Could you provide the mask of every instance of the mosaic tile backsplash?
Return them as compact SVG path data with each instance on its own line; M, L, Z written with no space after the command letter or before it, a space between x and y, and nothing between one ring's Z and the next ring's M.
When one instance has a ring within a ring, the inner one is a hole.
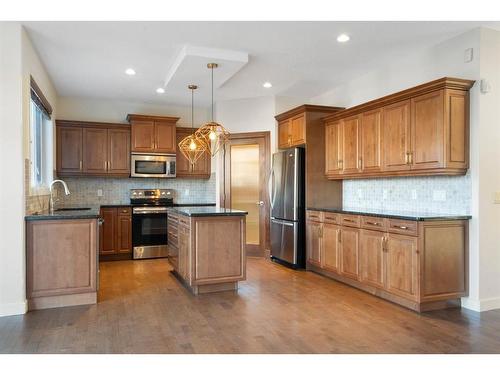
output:
M452 214L470 215L471 202L471 184L470 173L464 176L403 177L359 180L343 180L343 209L370 210L403 211L423 213Z
M145 179L139 178L94 178L90 177L68 178L64 178L71 193L69 196L65 196L61 186L57 185L57 199L59 200L55 205L69 207L105 205L108 204L130 204L129 193L130 189L140 189L153 188L174 189L175 193L174 202L187 204L198 203L215 203L216 199L216 183L215 173L212 173L210 179L205 180L199 179L187 179L181 178L171 179L149 178ZM98 196L98 190L102 190L102 196Z

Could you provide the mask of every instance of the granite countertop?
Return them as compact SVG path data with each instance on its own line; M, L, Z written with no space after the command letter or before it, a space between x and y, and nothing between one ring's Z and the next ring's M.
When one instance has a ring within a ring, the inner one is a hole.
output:
M30 214L25 216L25 221L46 220L56 220L85 219L92 219L100 217L99 207L91 207L86 210L80 210L76 209L71 211L71 208L66 208L62 211L54 211L52 214L48 211L44 211L37 213Z
M218 208L213 206L189 206L187 207L171 207L170 209L178 213L183 215L192 217L207 216L240 216L247 215L249 212L238 210L222 208Z
M444 220L466 220L471 219L471 215L450 214L446 214L423 212L398 211L388 210L372 210L372 209L364 211L359 209L352 209L346 208L342 209L326 208L308 207L307 210L323 211L344 214L348 214L381 217L406 220L419 221Z

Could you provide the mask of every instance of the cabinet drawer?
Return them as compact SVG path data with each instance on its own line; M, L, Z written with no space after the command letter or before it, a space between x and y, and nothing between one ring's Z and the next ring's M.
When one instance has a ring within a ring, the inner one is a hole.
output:
M323 221L324 223L335 224L339 224L341 220L340 219L340 214L329 212L323 212Z
M356 215L343 214L342 216L341 214L341 224L345 226L358 227L359 229L360 225L360 216Z
M119 207L117 208L118 214L119 215L130 215L131 213L131 208L129 207Z
M389 219L388 222L388 226L387 231L393 233L410 235L415 236L417 236L417 222L413 221L412 221Z
M387 219L378 217L362 216L361 219L361 227L365 229L368 229L382 231L386 231L387 227Z
M319 211L314 211L308 210L306 216L307 216L307 220L312 221L322 221L323 215L323 213Z

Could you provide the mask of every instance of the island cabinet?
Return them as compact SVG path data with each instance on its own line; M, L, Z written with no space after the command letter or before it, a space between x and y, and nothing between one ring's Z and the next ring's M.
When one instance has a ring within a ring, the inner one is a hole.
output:
M134 114L128 114L127 119L131 125L131 151L141 153L163 153L172 154L176 153L176 124L179 118L177 117L154 116Z
M56 120L56 167L58 176L92 176L129 177L130 173L130 126L126 124L115 124L77 121Z
M100 227L100 241L99 252L102 260L109 260L130 259L132 255L132 211L131 207L119 206L121 207L102 207L100 210L100 214L103 221L102 225Z
M467 296L468 220L445 218L419 221L307 210L307 269L319 273L417 311L424 311L460 305L460 297Z
M245 213L233 215L217 215L200 213L203 216L190 216L179 212L182 208L169 210L169 260L173 268L174 273L188 288L194 294L233 290L237 290L239 281L245 280L246 276L245 231ZM201 211L217 211L216 207Z
M465 174L468 168L469 156L469 90L475 81L452 78L443 78L332 114L324 118L325 126L325 175L330 179L360 178L405 175L458 175Z
M176 160L176 177L186 177L195 178L206 179L210 178L211 174L211 158L209 154L205 153L198 159L193 166L186 157L177 149ZM179 144L179 142L187 136L193 133L193 128L177 127L176 132L176 143Z
M98 273L98 263L97 259L98 243L98 218L69 218L57 219L54 215L54 219L40 219L36 218L26 221L26 264L28 309L33 310L76 305L93 304L97 303Z

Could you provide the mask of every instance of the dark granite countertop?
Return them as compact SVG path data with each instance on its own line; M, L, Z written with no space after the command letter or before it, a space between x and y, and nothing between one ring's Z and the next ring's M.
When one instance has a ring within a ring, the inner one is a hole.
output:
M66 208L62 211L54 211L52 214L48 211L44 211L24 216L26 221L45 220L60 220L83 219L91 219L100 218L99 207L91 207L85 210L80 210L76 209L71 211L71 208Z
M382 217L396 219L419 221L444 220L466 220L471 219L470 215L449 214L445 214L425 212L396 211L388 210L374 210L370 209L365 211L357 209L347 209L349 208L341 209L324 208L312 207L308 207L307 210L323 211L336 213L369 216Z
M177 207L203 207L216 206L216 203L193 203L189 204L187 203L183 203L177 204L177 203L172 206Z
M231 209L212 207L214 206L190 206L186 207L172 207L171 209L178 213L183 215L192 217L207 216L238 216L247 215L249 212L238 210Z

